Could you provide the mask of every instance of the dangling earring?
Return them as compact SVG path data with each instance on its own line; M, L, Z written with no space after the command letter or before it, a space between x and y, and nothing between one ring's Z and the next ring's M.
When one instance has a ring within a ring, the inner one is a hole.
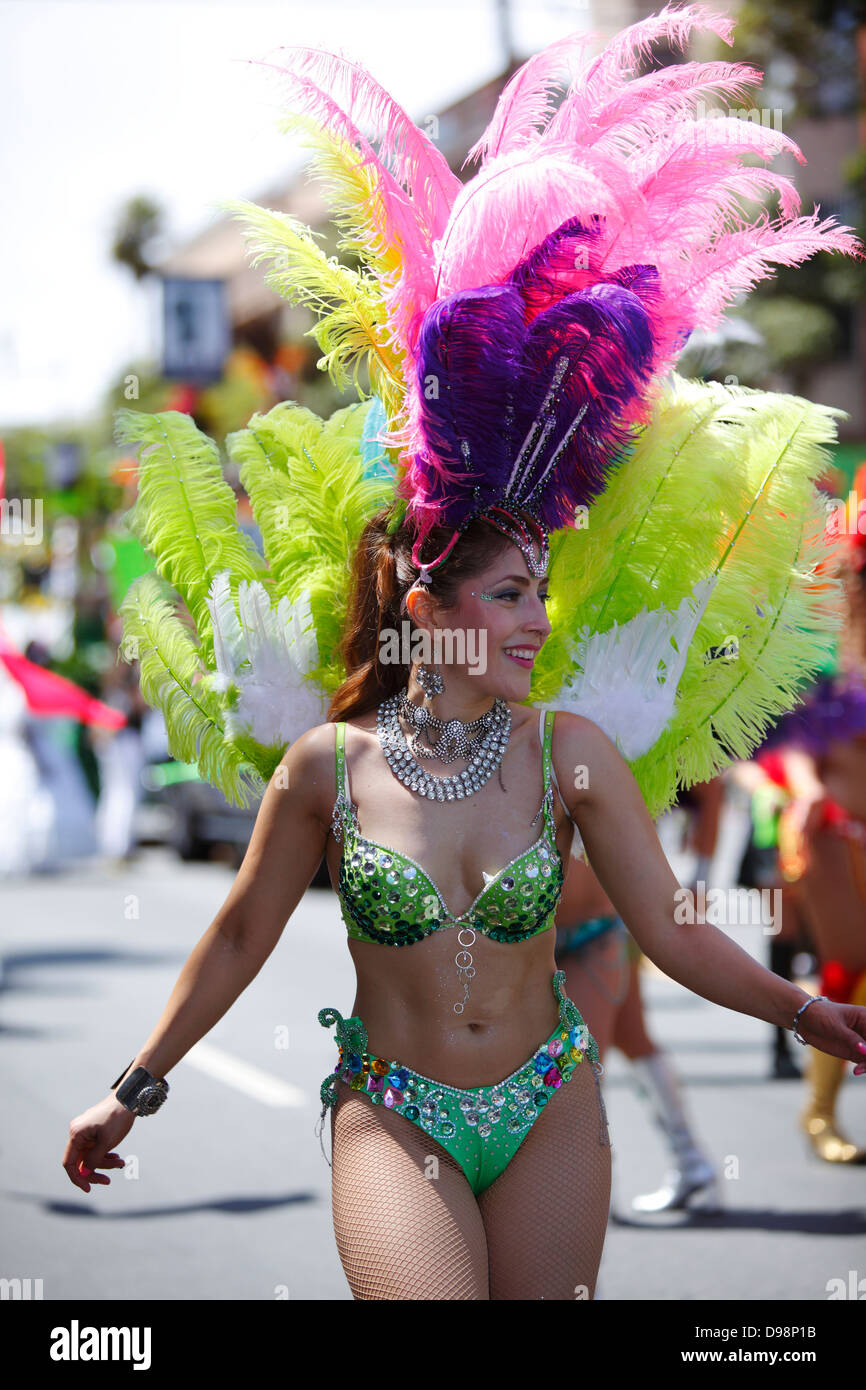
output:
M445 688L442 676L436 667L429 669L420 663L417 668L416 677L426 697L431 698L443 692Z

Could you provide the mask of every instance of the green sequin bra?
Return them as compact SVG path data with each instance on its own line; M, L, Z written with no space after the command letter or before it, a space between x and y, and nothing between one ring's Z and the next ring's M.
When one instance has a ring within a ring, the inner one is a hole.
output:
M470 929L503 943L520 942L551 928L564 881L564 870L555 839L551 761L553 712L546 711L544 721L543 755L544 797L532 824L543 814L544 830L533 844L492 876L485 874L485 885L467 910L458 916L450 912L436 883L415 860L391 848L366 839L359 831L356 809L350 797L345 756L345 722L336 724L337 795L331 823L337 840L346 832L339 871L338 894L349 938L394 946L413 944L437 930L453 926Z

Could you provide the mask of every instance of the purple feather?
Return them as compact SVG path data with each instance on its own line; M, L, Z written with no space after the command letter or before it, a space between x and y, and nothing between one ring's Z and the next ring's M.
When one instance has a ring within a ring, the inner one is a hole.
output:
M447 511L447 523L457 525L478 504L485 505L494 500L505 486L510 466L503 423L503 408L513 392L525 332L523 303L517 291L507 286L489 286L461 292L433 304L425 316L420 330L416 369L422 429L429 449L413 461L415 489L427 506Z
M585 226L579 217L573 217L564 222L533 249L525 259L516 265L507 281L521 292L530 318L567 295L603 278L601 250L599 244L605 229L604 219L595 213Z
M599 283L617 284L636 293L651 307L660 306L662 297L658 271L654 265L627 265L609 273L603 269L608 250L604 243L606 223L602 216L593 213L585 224L578 216L568 219L542 241L510 274L508 281L521 291L530 318L572 293ZM692 325L684 325L685 332L691 331Z
M856 737L866 736L866 686L860 678L822 677L811 688L803 704L782 716L761 744L759 753L785 747L800 748L816 758L825 753L831 742L844 742Z
M560 303L536 317L529 327L520 367L520 391L515 394L515 427L519 441L511 493L515 503L536 502L550 531L573 522L575 505L588 503L604 486L608 470L628 439L628 431L617 423L623 411L648 380L654 344L647 308L635 294L616 285L600 284L565 297Z
M463 290L431 305L421 323L415 360L418 422L427 447L411 459L405 490L421 536L435 521L453 526L495 502L531 508L549 531L573 523L575 506L589 503L604 487L609 470L630 440L627 410L635 405L650 379L657 342L653 321L660 297L658 274L654 265L629 265L605 276L598 244L604 232L604 219L593 215L585 225L577 216L563 223L515 267L506 284Z

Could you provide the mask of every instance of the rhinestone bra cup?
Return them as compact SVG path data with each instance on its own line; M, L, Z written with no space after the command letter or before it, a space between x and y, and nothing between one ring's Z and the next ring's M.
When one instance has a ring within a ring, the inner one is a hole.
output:
M338 793L333 822L336 838L345 829L345 841L340 863L338 892L349 938L397 946L415 943L435 931L453 925L469 928L499 942L519 942L552 927L565 873L555 840L549 767L550 737L548 722L544 745L544 798L538 814L544 814L544 830L537 841L488 879L470 907L458 916L450 912L437 885L417 861L389 847L366 839L359 831L355 806L348 798L343 774L342 737L338 726Z

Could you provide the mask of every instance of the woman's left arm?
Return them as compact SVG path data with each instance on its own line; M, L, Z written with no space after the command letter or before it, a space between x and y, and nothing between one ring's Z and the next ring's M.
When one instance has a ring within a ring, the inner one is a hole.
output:
M629 766L606 734L590 720L561 710L556 716L553 757L563 798L581 834L592 868L643 952L667 975L712 1002L790 1029L798 1009L812 996L764 967L710 923L681 921L675 915L687 891L680 886L661 847L655 827ZM866 1068L866 1007L818 1001L801 1015L797 1027L804 1038L822 1051L855 1062L857 1075Z

